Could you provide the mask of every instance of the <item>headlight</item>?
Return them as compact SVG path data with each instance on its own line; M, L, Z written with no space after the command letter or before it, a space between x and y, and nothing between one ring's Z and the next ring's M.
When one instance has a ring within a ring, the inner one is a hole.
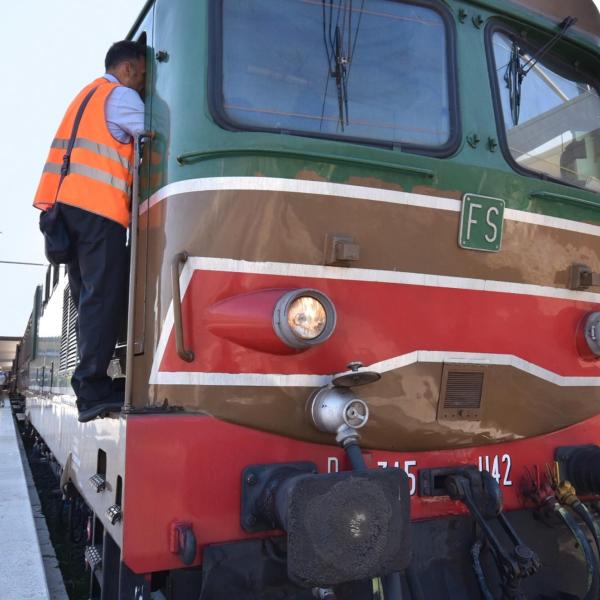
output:
M288 324L295 335L299 338L307 340L314 339L320 335L326 327L327 317L324 306L315 298L308 296L302 296L293 301L289 307L287 316Z
M299 289L285 294L276 303L273 316L273 327L279 338L287 345L294 348L302 349L319 344L330 337L335 327L336 315L332 302L323 294L315 290L307 289Z

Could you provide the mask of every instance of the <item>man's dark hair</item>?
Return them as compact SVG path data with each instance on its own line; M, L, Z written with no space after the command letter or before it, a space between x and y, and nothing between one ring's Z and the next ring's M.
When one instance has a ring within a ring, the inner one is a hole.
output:
M129 60L134 60L145 57L145 50L144 46L136 42L125 40L114 43L107 52L105 59L105 69L108 71L118 66L121 62Z

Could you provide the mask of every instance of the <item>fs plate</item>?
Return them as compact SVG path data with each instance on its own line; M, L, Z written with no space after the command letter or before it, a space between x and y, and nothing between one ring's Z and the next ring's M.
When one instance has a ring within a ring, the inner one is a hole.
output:
M501 199L467 193L463 198L460 222L459 241L460 248L492 252L498 252L501 247L503 228L503 219L505 202Z

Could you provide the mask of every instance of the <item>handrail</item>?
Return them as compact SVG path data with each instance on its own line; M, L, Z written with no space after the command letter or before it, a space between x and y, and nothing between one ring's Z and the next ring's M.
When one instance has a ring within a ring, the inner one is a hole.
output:
M176 346L177 352L181 359L187 362L192 362L194 359L194 352L185 348L184 340L182 316L180 286L179 287L180 265L185 264L189 257L187 252L183 251L175 255L171 264L171 279L172 285L173 307Z
M304 152L268 147L253 146L247 148L241 147L202 151L195 151L179 154L176 161L182 165L202 161L227 157L244 156L251 154L256 154L271 157L275 156L291 158L316 160L344 164L359 165L398 172L430 179L435 178L435 172L428 169L393 163L388 161L382 162L374 160L343 156L329 153L309 152Z
M142 154L142 144L144 140L153 138L153 132L145 131L134 138L133 181L131 203L130 248L130 262L128 300L127 329L125 383L123 414L131 410L131 401L133 381L134 330L135 287L137 267L138 220L139 214L140 169Z

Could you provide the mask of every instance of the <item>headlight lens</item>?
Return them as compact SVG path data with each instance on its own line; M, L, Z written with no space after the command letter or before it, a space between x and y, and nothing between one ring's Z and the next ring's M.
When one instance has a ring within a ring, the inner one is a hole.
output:
M317 338L325 329L327 322L327 315L324 306L315 298L308 296L304 296L296 299L291 303L288 309L287 320L292 331L299 339L311 340Z
M323 343L332 335L336 325L336 312L333 304L327 296L315 289L305 288L284 292L275 305L273 315L273 328L280 340L290 347L301 350Z

